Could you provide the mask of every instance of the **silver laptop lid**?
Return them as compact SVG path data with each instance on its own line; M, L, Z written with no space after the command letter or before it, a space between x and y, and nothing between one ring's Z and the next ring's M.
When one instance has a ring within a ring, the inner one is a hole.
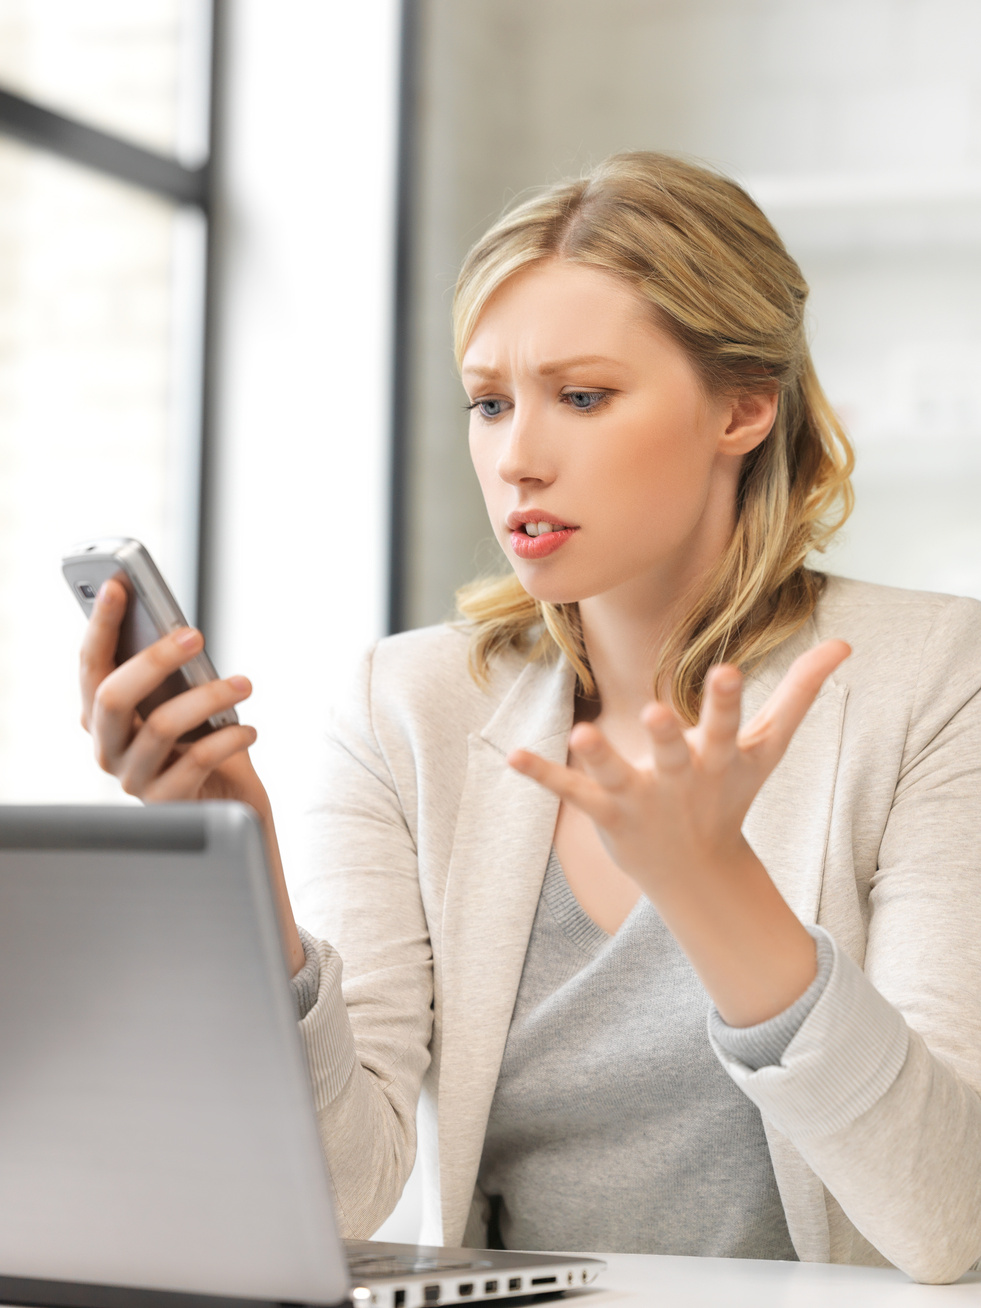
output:
M0 808L0 1276L332 1305L347 1299L348 1275L338 1236L257 822L250 810L230 803L152 806Z

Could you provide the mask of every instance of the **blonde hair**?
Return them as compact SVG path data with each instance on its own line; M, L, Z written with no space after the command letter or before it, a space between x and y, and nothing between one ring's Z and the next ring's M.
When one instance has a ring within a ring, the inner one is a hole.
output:
M652 680L686 721L696 721L705 677L711 665L725 661L749 670L810 617L826 578L804 566L809 551L821 550L851 512L853 454L847 438L816 379L805 336L804 309L809 287L759 206L733 181L682 158L643 151L611 156L582 179L556 184L507 212L468 253L458 280L454 302L455 351L459 363L487 300L512 274L552 258L603 269L622 279L649 303L654 321L681 346L712 396L778 392L777 417L769 436L743 459L737 494L737 518L732 538L712 574L702 583L660 651ZM471 630L471 668L478 680L486 680L493 657L505 648L519 648L535 659L562 651L576 670L583 695L596 695L575 603L549 604L532 598L514 575L475 581L457 593L458 608Z

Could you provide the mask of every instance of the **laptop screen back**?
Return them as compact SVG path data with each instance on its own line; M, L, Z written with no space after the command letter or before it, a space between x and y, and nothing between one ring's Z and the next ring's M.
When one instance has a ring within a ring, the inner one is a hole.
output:
M321 1304L339 1303L348 1295L347 1271L333 1219L329 1189L256 820L248 809L227 803L144 807L0 808L0 1276Z

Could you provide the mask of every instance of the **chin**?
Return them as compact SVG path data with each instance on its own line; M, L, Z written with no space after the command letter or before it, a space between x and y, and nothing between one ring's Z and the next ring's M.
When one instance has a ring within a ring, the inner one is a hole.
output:
M526 592L539 602L557 605L577 603L597 592L582 584L578 585L567 580L563 583L557 578L549 580L541 577L523 575L523 571L515 570L517 577Z

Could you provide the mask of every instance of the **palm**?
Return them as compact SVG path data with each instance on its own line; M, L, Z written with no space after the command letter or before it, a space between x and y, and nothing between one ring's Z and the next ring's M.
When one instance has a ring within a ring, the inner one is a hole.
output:
M650 703L641 716L651 741L651 765L636 767L624 760L595 725L579 724L570 736L570 749L579 766L574 768L547 761L527 751L515 751L508 762L590 816L612 859L650 894L667 878L700 863L722 866L734 860L744 845L740 827L758 791L783 754L825 679L851 651L844 642L831 640L798 657L764 707L745 728L740 729L742 679L734 667L716 667L709 673L701 715L695 727L685 730L669 705Z

